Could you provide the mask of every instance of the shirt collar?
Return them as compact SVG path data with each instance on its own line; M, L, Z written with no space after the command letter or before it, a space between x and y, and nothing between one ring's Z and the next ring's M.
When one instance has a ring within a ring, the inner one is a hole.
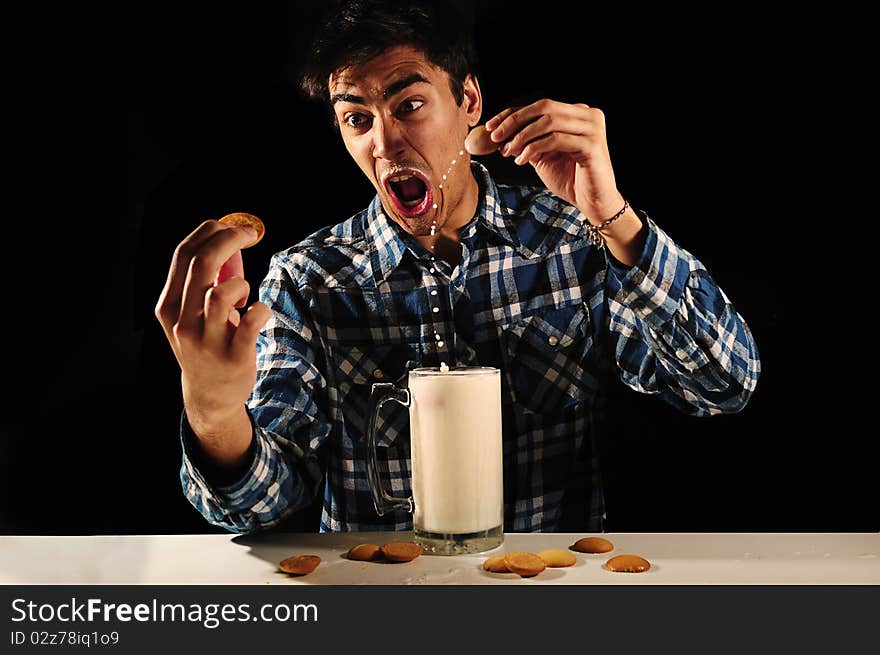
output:
M407 233L386 214L377 193L367 210L365 232L367 250L369 254L373 276L377 285L383 282L395 270L402 260L407 247L403 240L402 235Z
M415 257L419 256L414 249L418 247L418 242L385 213L380 198L377 193L367 210L365 232L374 278L377 285L387 279L400 264L407 250ZM480 225L496 234L515 248L519 247L519 241L507 218L509 211L503 203L498 189L485 167L478 162L471 162L471 170L479 186L479 199L474 219L461 230L462 237L472 232L474 225Z
M477 221L499 236L515 249L520 248L520 242L509 217L511 211L504 203L498 188L492 179L487 169L478 162L472 162L472 172L479 185L481 192L476 214Z

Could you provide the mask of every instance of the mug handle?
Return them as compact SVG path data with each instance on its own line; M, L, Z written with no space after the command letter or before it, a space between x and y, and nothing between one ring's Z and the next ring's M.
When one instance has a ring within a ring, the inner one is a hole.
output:
M367 434L367 477L376 511L380 517L389 511L402 510L412 513L414 509L413 497L399 498L389 495L382 486L377 464L376 430L379 411L384 404L389 401L395 401L409 408L411 400L409 389L398 389L393 383L376 383L372 385L367 414L369 419Z

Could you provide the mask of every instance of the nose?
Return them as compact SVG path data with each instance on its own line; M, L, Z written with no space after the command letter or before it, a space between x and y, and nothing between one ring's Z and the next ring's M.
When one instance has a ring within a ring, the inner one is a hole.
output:
M400 158L404 151L403 131L399 122L392 116L385 115L379 119L375 119L373 125L373 156L377 159L395 160Z

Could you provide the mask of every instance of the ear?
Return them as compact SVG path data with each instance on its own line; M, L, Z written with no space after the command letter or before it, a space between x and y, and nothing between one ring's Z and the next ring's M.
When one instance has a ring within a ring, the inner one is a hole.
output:
M463 95L462 108L467 118L468 125L472 127L476 126L479 122L482 112L482 96L478 80L475 76L468 74L463 83Z

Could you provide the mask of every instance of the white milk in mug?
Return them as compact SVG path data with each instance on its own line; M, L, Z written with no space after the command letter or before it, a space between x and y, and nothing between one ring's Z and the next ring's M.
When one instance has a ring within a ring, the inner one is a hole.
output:
M381 514L394 509L412 510L415 540L431 554L455 554L481 552L499 546L503 540L503 482L500 374L499 369L484 367L417 368L409 372L407 389L400 389L391 384L375 384L373 388L368 435L368 477L377 510ZM409 406L413 497L409 499L394 498L386 493L380 482L375 460L376 420L381 405L390 400Z

